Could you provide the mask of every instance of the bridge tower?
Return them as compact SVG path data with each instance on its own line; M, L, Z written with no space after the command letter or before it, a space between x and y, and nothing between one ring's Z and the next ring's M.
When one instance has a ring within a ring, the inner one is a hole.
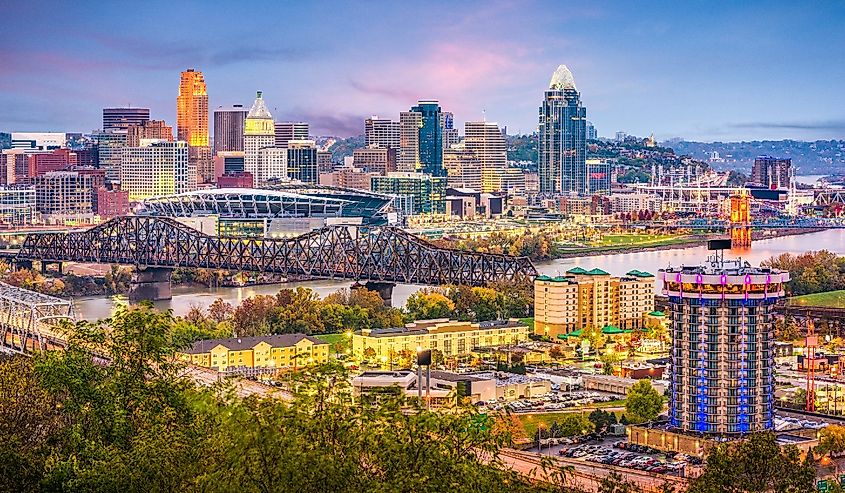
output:
M742 248L750 248L752 239L751 236L752 231L751 224L750 197L746 189L730 197L730 203L731 207L730 216L730 230L732 246Z

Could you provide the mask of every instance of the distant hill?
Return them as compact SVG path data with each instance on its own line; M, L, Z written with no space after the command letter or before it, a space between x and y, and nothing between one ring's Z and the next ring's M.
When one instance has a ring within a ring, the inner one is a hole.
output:
M798 167L798 174L845 174L845 140L818 141L812 142L785 140L780 141L706 142L681 141L674 140L662 144L674 149L676 153L688 155L696 159L707 161L715 169L731 169L750 170L755 158L760 155L768 155L779 157L792 158L793 165ZM712 151L718 152L721 161L708 160Z

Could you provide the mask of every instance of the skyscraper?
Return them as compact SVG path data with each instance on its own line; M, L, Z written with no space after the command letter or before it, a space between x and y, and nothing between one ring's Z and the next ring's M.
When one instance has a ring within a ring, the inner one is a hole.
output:
M400 144L399 153L397 159L397 170L403 172L417 172L420 167L420 129L422 125L422 116L419 112L400 112Z
M259 186L265 183L269 177L268 171L263 164L260 151L265 148L275 147L275 131L273 118L266 106L262 96L262 92L258 91L254 103L245 119L243 136L244 148L244 171L252 174L256 185Z
M443 134L443 148L444 152L452 146L450 145L456 144L460 141L458 129L454 127L454 117L452 112L441 112L441 123Z
M227 107L219 107L214 110L214 150L215 154L220 152L243 151L244 147L243 139L244 131L244 121L249 111L240 104Z
M199 178L204 182L209 183L215 180L214 172L209 143L208 112L208 97L203 73L191 69L182 72L177 100L177 136L178 140L187 142L189 149L189 158L197 171Z
M586 127L586 138L588 141L591 140L597 140L598 138L597 131L595 127L592 122L588 121L587 120Z
M275 146L280 147L286 147L288 142L292 140L309 140L309 124L306 122L275 122Z
M317 148L314 141L310 140L291 140L287 142L287 174L290 179L297 180L307 183L317 183L319 175L317 161Z
M777 158L769 156L758 156L754 162L751 175L751 182L771 188L786 188L790 186L791 174L791 158Z
M159 120L150 120L140 124L134 124L127 127L127 147L136 147L140 145L141 139L150 139L174 141L172 128L163 121Z
M399 150L400 146L400 122L390 120L373 116L365 120L365 137L367 146L377 145L384 148L389 148Z
M109 130L94 134L97 144L98 167L105 170L106 183L112 183L119 182L121 173L120 172L123 150L127 143L128 136L126 130Z
M411 108L411 112L419 113L421 117L421 125L419 129L419 164L420 168L418 171L440 177L446 175L443 166L443 130L441 118L441 108L437 100L420 100L417 105Z
M121 189L128 191L130 200L137 201L156 196L176 194L196 190L196 172L189 159L189 148L185 142L147 141L143 145L136 147L126 147L122 149L122 163L120 169Z
M483 121L465 122L465 136L464 143L466 150L472 152L478 159L481 171L483 192L491 192L503 190L501 179L507 167L507 144L505 139L496 123Z
M582 195L589 193L589 188L586 163L586 109L582 104L571 71L564 65L560 65L554 73L539 112L539 163L540 193L576 193Z
M468 188L478 192L482 191L482 179L481 164L478 157L472 152L467 149L465 141L451 146L444 150L444 167L447 172L447 182L449 187L456 188Z
M686 431L724 435L746 433L772 429L774 408L774 305L784 295L789 273L772 269L754 268L739 260L723 260L712 256L705 265L661 269L663 295L668 296L672 350L670 356L671 371L669 415L670 426Z
M103 108L103 119L102 128L104 131L113 130L125 130L131 125L141 125L150 119L150 112L149 108L114 107L116 108Z

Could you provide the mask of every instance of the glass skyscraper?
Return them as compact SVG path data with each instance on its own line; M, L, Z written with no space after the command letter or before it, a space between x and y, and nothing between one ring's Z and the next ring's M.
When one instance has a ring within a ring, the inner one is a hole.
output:
M586 195L590 193L590 186L586 161L586 109L582 104L571 71L564 65L560 65L554 73L539 112L539 172L540 192L548 194L571 193Z
M411 108L411 112L419 113L422 117L422 122L419 131L419 159L420 167L417 171L439 177L447 176L443 164L443 129L441 119L441 108L437 101L419 101L417 105Z

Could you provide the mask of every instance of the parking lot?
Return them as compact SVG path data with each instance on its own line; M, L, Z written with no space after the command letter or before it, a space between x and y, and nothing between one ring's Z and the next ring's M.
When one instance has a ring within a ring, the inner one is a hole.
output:
M488 402L484 404L487 409L493 411L501 410L506 408L510 411L516 413L530 413L560 411L572 408L584 407L594 404L608 402L620 399L621 397L613 394L591 391L575 391L561 392L554 390L549 393L538 397L521 399L507 402Z
M557 456L592 463L670 475L685 477L687 466L696 466L701 464L701 458L679 454L662 452L648 447L631 444L616 437L598 440L594 440L589 443L575 443L578 439L568 438L543 440L543 444L539 452L543 455ZM531 451L538 452L538 447L533 447Z

